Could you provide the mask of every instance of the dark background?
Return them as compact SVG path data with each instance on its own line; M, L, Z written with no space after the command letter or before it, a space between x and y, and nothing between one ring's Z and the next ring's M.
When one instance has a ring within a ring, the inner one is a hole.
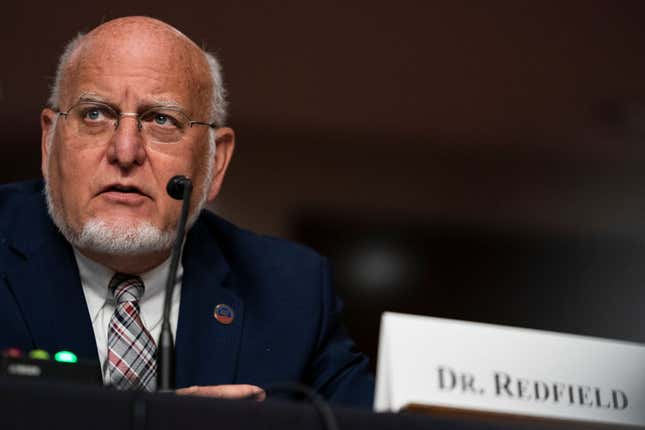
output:
M221 57L230 96L230 124L238 133L238 145L230 173L213 209L245 228L307 243L331 258L338 290L346 303L348 326L361 347L374 358L380 312L389 310L496 323L645 342L645 265L645 102L645 2L639 1L367 1L182 2L178 1L36 2L5 6L0 17L1 65L0 72L0 183L39 176L39 112L45 101L58 56L67 40L105 20L129 14L146 14L165 20Z

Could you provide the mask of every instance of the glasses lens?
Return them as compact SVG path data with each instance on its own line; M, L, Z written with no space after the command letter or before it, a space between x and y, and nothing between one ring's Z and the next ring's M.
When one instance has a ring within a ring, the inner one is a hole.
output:
M96 144L102 144L111 138L116 129L119 122L119 115L111 106L98 102L80 102L71 108L65 116L67 128L80 140L76 142L83 145ZM148 143L159 144L174 144L180 142L190 127L190 119L181 111L170 108L159 107L150 109L137 117L143 136Z
M181 112L177 110L162 108L155 108L142 114L141 119L142 129L147 138L151 143L166 144L178 143L183 137L189 127L189 119Z
M98 103L86 102L82 102L71 108L66 118L72 131L80 138L87 138L88 140L101 141L103 137L108 137L114 130L115 124L117 120L117 114L113 109L106 105Z

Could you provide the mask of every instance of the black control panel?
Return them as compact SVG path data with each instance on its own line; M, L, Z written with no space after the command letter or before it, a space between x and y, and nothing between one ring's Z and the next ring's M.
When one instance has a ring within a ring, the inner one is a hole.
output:
M11 348L0 353L0 376L7 376L31 378L40 378L50 380L55 380L97 385L102 385L102 375L98 361L78 359L74 354L68 351L60 351L53 355L41 350L35 350L25 354L15 348Z

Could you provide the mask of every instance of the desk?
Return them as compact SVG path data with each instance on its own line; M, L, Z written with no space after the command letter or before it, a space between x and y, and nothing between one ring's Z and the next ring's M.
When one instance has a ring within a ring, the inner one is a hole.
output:
M317 430L323 428L318 413L310 404L276 399L259 402L248 400L237 401L159 394L119 392L107 388L41 381L27 378L12 378L0 377L0 426L4 429L124 430L199 429L242 429ZM413 414L380 414L344 408L333 408L340 430L414 430L418 429L447 430L520 429L524 430L545 429L601 428L596 426L576 426L553 423L527 422L501 423L456 416L429 416Z

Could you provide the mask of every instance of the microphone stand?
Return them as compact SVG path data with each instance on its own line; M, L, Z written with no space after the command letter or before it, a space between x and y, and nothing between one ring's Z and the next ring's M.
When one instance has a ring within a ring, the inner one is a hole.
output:
M177 270L183 244L192 188L192 182L187 177L178 175L171 178L167 186L167 192L173 199L182 200L181 213L176 236L171 255L171 261L166 284L164 301L162 326L160 336L158 341L157 360L157 391L169 391L174 389L175 385L175 365L174 344L170 324L170 311L177 274Z

